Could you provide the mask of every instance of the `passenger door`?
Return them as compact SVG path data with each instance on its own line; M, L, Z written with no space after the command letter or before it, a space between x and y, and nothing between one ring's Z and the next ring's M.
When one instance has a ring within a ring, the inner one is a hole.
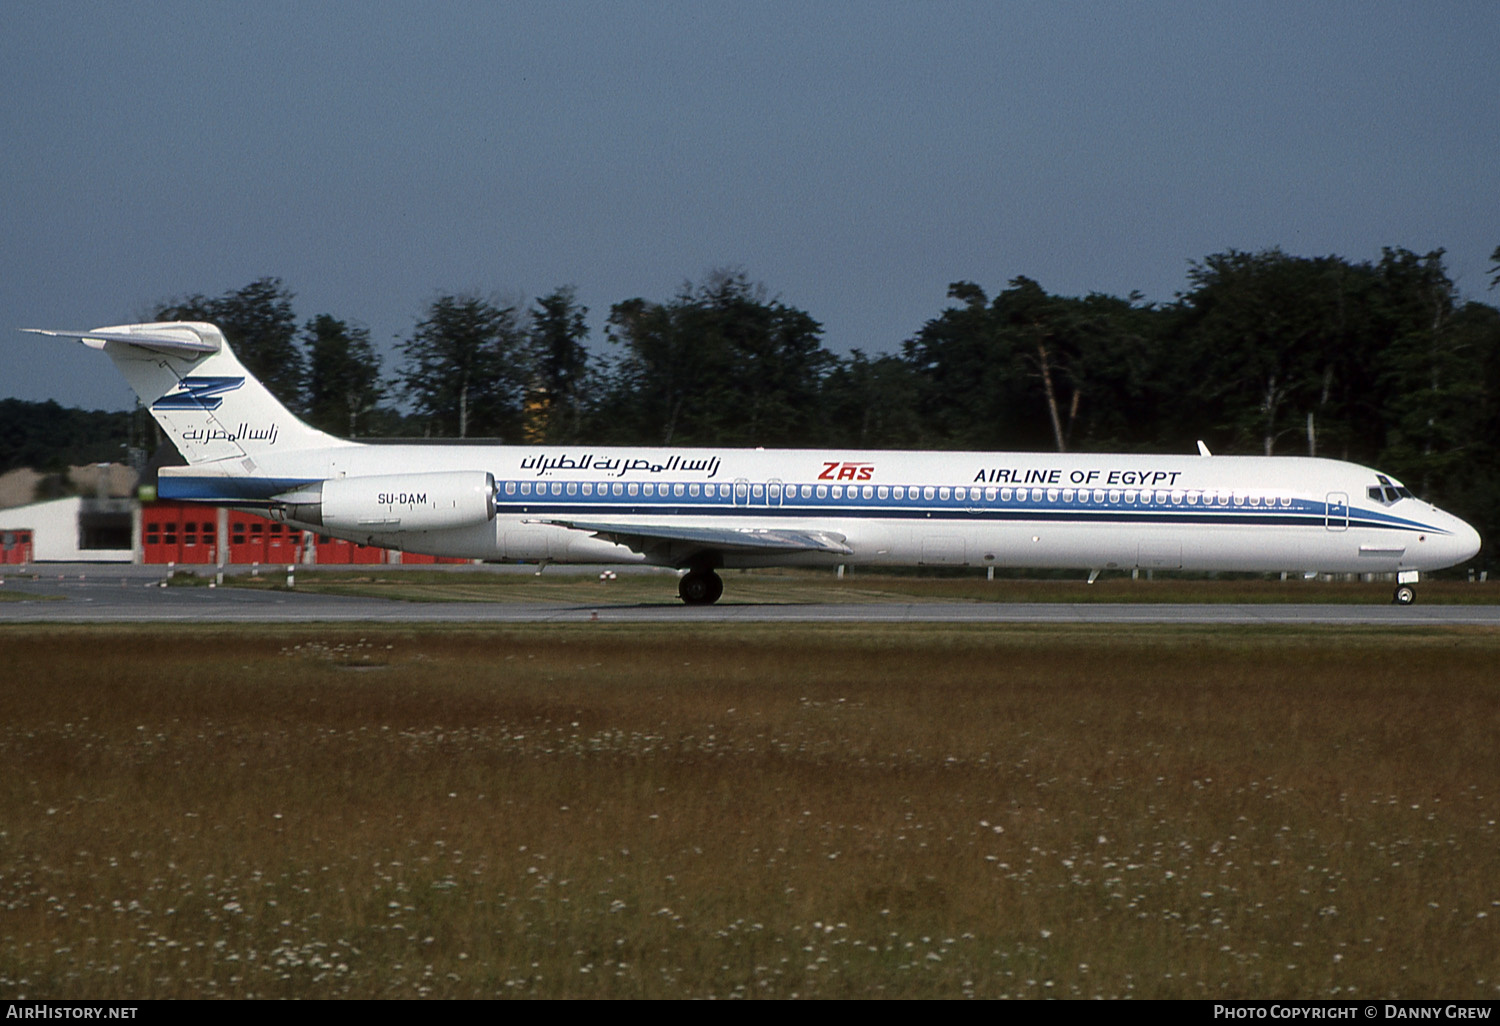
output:
M1349 504L1347 494L1342 492L1331 492L1327 494L1326 503L1325 526L1328 531L1346 531L1349 523Z

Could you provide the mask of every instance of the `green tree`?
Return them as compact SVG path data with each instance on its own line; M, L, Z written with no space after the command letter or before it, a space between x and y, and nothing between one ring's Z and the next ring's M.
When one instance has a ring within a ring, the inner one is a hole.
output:
M753 283L740 271L717 271L698 286L687 285L671 302L660 304L636 298L612 306L607 337L623 351L615 369L605 410L620 440L694 444L791 445L808 440L821 420L820 383L837 361L821 345L821 325L803 311L768 298L764 286Z
M918 406L919 380L908 362L897 356L887 355L873 359L856 349L847 360L839 361L823 381L820 403L825 411L828 430L827 443L833 446L853 448L916 448L924 442L923 419Z
M132 412L87 411L62 407L54 401L36 402L8 398L0 400L0 474L23 466L45 473L63 472L71 466L97 462L117 462L124 459L133 440Z
M1468 400L1461 412L1466 418L1458 442L1462 456L1441 467L1442 476L1431 481L1432 498L1476 526L1485 542L1480 559L1481 565L1496 566L1500 536L1500 309L1476 302L1467 302L1455 309L1446 329L1452 333L1452 348L1462 355L1462 370L1467 380ZM1420 469L1406 469L1407 483L1419 488L1424 487Z
M371 433L365 419L376 407L384 391L380 381L380 357L371 344L368 330L324 314L306 323L303 333L307 367L306 409L308 422L321 429L350 437Z
M531 311L527 340L532 369L527 402L525 436L528 441L555 443L578 441L584 420L585 410L583 390L589 374L588 352L584 344L588 334L587 309L576 302L573 287L561 287L536 301Z
M950 284L948 298L959 301L927 324L903 349L908 363L921 382L922 405L936 444L978 448L1085 448L1121 444L1134 429L1136 408L1144 405L1152 368L1156 312L1149 306L1137 306L1139 296L1124 300L1095 293L1081 299L1050 295L1033 280L1020 275L991 302L981 287L968 281Z
M522 419L522 397L525 384L525 332L515 306L502 307L475 295L449 295L436 298L413 334L401 347L406 361L400 375L404 393L432 435L463 438L482 435L518 441Z
M1422 494L1437 501L1445 495L1451 478L1462 474L1480 437L1485 381L1476 370L1484 364L1484 334L1477 318L1457 319L1457 291L1444 268L1442 249L1421 255L1402 249L1386 248L1378 268L1379 280L1375 301L1383 335L1379 364L1384 398L1385 445L1380 461Z
M1026 366L1013 337L998 325L987 295L979 285L964 280L948 285L948 299L956 300L903 344L903 358L916 380L916 407L923 411L924 442L933 446L974 449L1029 448L1045 444L1046 432L1038 429L1027 407Z
M293 411L301 412L305 407L305 389L306 367L297 340L297 327L292 305L293 295L278 277L265 277L215 298L196 294L158 305L154 312L155 319L209 321L219 327L245 367L265 384L272 393Z
M1061 380L1067 391L1066 420L1061 416L1062 404L1048 404L1057 411L1053 424L1062 423L1064 443L1068 449L1097 451L1157 447L1161 412L1170 393L1159 337L1162 315L1153 304L1143 303L1138 292L1123 298L1092 292L1083 298L1064 298L1055 302L1058 309L1052 329Z
M1355 421L1353 407L1368 390L1373 338L1361 317L1361 299L1371 283L1369 266L1352 266L1338 257L1299 258L1274 249L1256 253L1229 250L1193 264L1188 276L1194 287L1179 301L1176 347L1191 376L1194 414L1202 417L1218 410L1216 420L1231 449L1251 449L1272 456L1287 438L1304 437L1308 452L1318 452L1319 416L1326 422L1322 436L1349 439Z

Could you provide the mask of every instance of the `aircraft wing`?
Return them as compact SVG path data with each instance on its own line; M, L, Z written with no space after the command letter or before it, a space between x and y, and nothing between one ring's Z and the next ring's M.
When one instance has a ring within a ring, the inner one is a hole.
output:
M756 553L818 552L841 555L853 554L844 536L833 532L781 529L699 527L652 524L624 524L583 520L538 519L527 522L559 526L587 532L646 555L658 555L663 552L710 551Z

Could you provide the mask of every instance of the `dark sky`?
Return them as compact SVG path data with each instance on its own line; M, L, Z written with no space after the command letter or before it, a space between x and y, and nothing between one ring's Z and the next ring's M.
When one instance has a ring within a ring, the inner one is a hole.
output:
M738 267L823 323L830 349L890 352L943 308L949 281L971 279L993 292L1023 273L1057 294L1141 292L1163 302L1185 287L1189 261L1230 248L1377 260L1382 246L1448 250L1448 265L1466 296L1500 303L1485 274L1500 230L1500 3L1465 3L584 3L80 3L5 0L0 14L0 395L124 409L133 399L106 359L80 346L18 334L16 327L86 328L143 319L156 302L192 293L218 294L266 275L284 278L303 321L323 312L365 324L389 355L438 292L471 291L523 302L568 283L589 308L597 346L610 304L636 295L659 301L718 267Z

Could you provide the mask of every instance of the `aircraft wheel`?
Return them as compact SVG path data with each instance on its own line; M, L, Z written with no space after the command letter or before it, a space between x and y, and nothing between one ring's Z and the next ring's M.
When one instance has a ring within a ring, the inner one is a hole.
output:
M1394 604L1403 605L1409 605L1413 603L1415 598L1415 589L1409 585L1398 585L1394 591L1393 600Z
M686 605L706 605L714 603L723 595L723 581L714 571L691 571L679 580L679 595Z

